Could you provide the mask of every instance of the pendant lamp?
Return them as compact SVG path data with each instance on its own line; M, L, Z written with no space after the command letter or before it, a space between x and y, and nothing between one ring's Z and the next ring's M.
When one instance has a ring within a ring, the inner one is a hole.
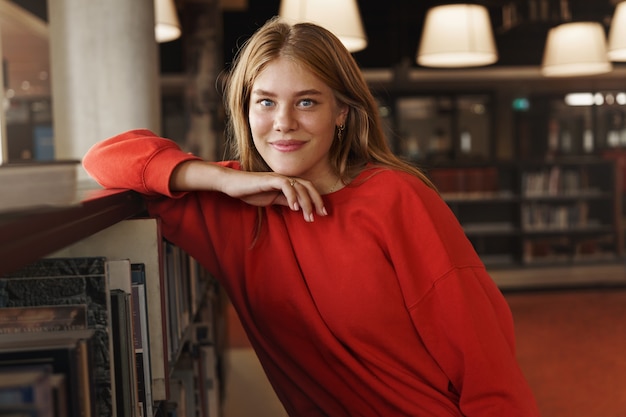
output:
M367 40L356 0L281 0L279 11L279 16L289 23L308 22L317 24L325 28L337 36L348 50L352 52L363 50L367 45Z
M612 71L612 65L608 58L605 31L600 22L572 22L559 25L549 30L544 51L542 66L542 74L548 77L561 77L584 76L605 73Z
M608 56L611 61L626 61L626 1L618 3L612 18L611 24L608 37Z
M174 0L154 0L155 18L155 37L158 43L162 43L172 41L181 36L181 28L175 7Z
M422 66L433 67L472 67L488 65L496 62L498 58L488 10L483 6L475 4L448 4L432 7L427 11L417 55L417 63Z

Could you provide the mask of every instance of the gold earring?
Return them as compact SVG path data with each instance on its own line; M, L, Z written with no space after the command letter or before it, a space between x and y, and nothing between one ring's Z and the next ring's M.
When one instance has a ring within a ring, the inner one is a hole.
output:
M345 128L345 126L346 125L342 124L341 125L336 128L338 128L337 137L339 141L342 141L343 137L343 132Z

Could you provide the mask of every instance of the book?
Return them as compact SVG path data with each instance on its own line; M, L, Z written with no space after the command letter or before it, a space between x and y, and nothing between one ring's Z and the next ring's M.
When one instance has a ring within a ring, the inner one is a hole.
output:
M117 414L118 417L138 417L137 412L137 384L135 374L136 370L134 358L134 351L132 321L132 317L131 294L125 292L119 289L111 289L112 330L114 355L115 375L116 402Z
M70 416L70 408L68 402L68 394L67 379L65 375L59 373L50 375L50 382L52 390L53 400L54 415L57 417Z
M148 332L148 313L146 297L145 272L145 265L140 263L133 263L131 266L131 292L133 300L133 309L134 331L133 337L134 345L137 380L138 402L140 409L140 414L144 417L150 417L154 416L151 383L150 348L150 344Z
M171 377L169 381L170 387L170 398L168 401L170 411L170 415L181 416L187 416L188 414L186 408L186 399L187 393L185 392L185 388L182 381L175 377Z
M190 416L206 416L203 412L199 400L202 396L198 389L198 375L195 366L196 359L189 350L184 350L180 356L178 366L172 371L170 382L174 389L170 388L171 392L170 402L174 405L177 415Z
M108 259L106 264L111 296L112 334L113 342L115 373L116 405L118 417L138 417L137 375L135 361L133 316L131 264L129 259Z
M24 407L35 408L41 417L54 417L54 401L52 392L51 375L51 371L43 368L18 368L0 370L0 416L10 409L18 409Z
M69 205L78 203L76 190L77 186L77 173L78 161L49 161L45 162L33 162L0 164L0 212L10 212L28 209Z
M6 406L0 407L0 417L42 417L40 410L36 406L32 405L15 405L13 406Z
M10 333L42 331L74 330L87 329L87 306L83 304L71 304L69 305L41 306L11 307L0 308L0 333Z
M0 308L17 307L52 306L70 304L84 304L87 309L87 328L95 330L93 364L95 375L96 416L101 417L116 417L115 402L115 394L114 359L112 347L109 279L106 272L106 257L69 257L67 258L44 258L0 278L0 288L4 289L4 296L1 301ZM36 332L39 334L55 332Z
M198 391L200 398L201 408L205 417L219 417L221 406L220 401L221 397L220 392L220 380L218 374L217 352L215 346L207 344L202 344L197 346L198 353L196 361L198 382Z
M68 412L64 416L73 417L97 417L96 410L95 376L93 370L93 348L96 343L96 330L86 330L71 330L47 332L32 332L4 334L0 334L0 372L11 372L17 369L49 372L55 375L61 375L64 382L56 382L56 395L66 397L57 399L59 409L63 409L66 403ZM57 405L50 405L50 409L57 408Z
M163 243L163 261L165 273L167 315L166 316L169 333L168 342L169 340L168 350L170 354L169 359L173 364L180 353L181 345L185 329L189 322L189 303L185 301L183 283L187 281L186 270L185 257L180 248L164 240Z

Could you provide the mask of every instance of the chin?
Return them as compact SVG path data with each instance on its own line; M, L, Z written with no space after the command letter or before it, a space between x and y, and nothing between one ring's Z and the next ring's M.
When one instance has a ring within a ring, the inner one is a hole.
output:
M274 172L286 176L297 177L302 176L303 172L299 167L295 167L287 165L273 164L269 164L270 169Z

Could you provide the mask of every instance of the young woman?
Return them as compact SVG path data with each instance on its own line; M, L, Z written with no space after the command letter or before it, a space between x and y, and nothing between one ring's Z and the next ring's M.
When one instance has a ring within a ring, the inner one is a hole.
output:
M182 151L173 141L157 137L147 130L132 130L95 145L84 158L84 167L102 186L133 189L144 194L151 214L162 219L163 235L189 252L221 281L240 317L270 381L288 413L293 417L420 416L538 417L534 399L516 360L512 318L509 308L449 209L420 171L396 158L388 149L373 98L353 58L332 33L312 24L287 25L274 18L259 29L239 52L226 86L225 99L235 160L216 163L203 161Z

